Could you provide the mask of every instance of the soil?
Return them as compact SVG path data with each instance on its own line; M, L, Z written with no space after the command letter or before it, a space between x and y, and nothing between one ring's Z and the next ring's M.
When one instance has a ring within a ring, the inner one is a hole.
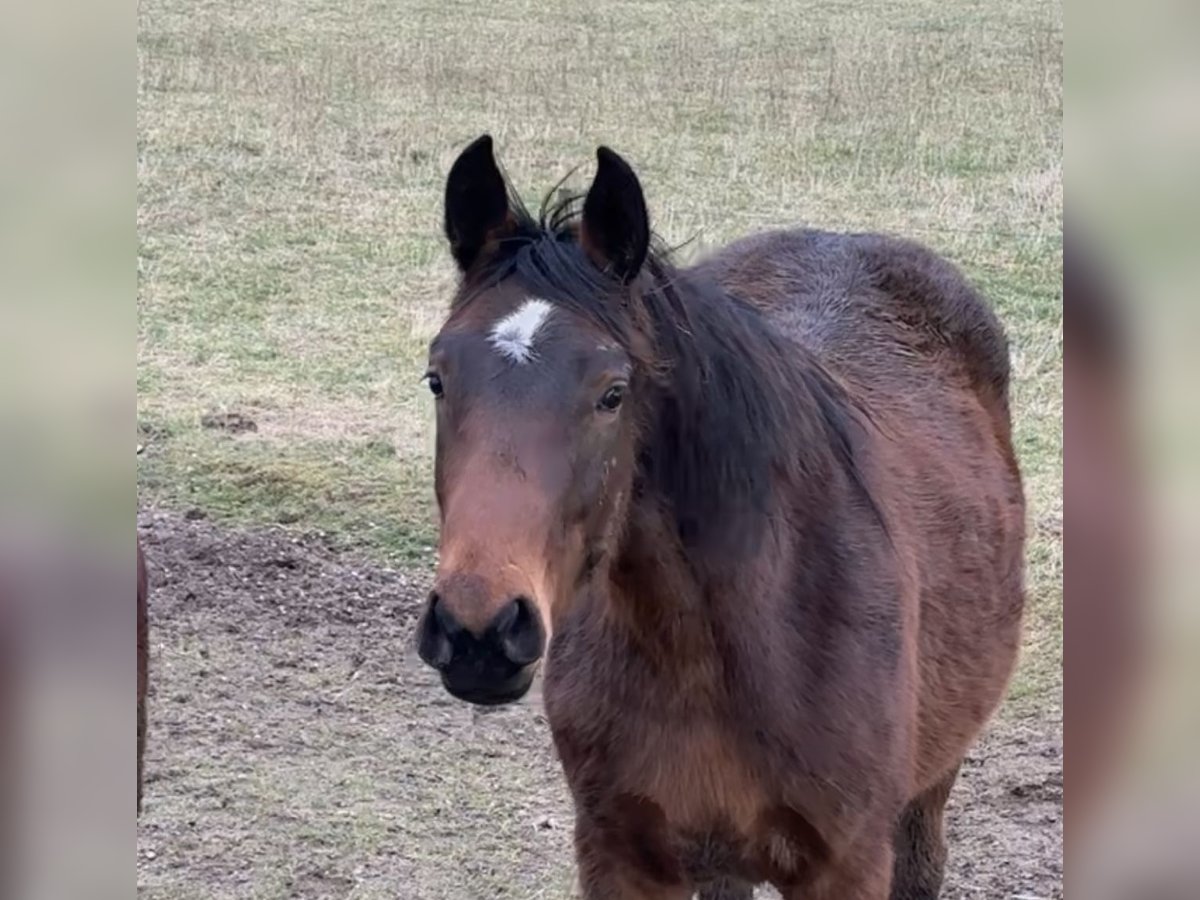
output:
M536 690L523 703L485 713L451 699L413 653L411 637L429 573L386 569L335 550L323 539L278 529L232 529L189 514L149 511L138 516L151 580L151 694L144 805L137 829L137 895L147 898L395 898L402 900L464 900L468 898L568 898L575 895L569 803ZM1038 719L1000 715L968 759L952 796L949 821L950 858L943 898L1062 898L1062 717L1055 712Z

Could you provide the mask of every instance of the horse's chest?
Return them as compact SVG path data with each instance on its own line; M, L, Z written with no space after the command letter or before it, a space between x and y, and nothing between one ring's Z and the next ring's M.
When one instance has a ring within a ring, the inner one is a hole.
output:
M801 870L812 849L812 835L800 815L789 808L772 763L739 738L746 725L715 711L729 708L729 701L718 694L717 682L700 670L690 675L687 686L661 684L631 656L621 668L598 664L603 654L576 654L572 641L564 640L546 676L545 706L565 773L574 793L581 825L593 831L610 852L654 878L699 882L731 873L755 880L773 876L790 877ZM637 676L638 690L630 692L626 678Z
M803 877L823 854L823 843L802 815L787 805L774 785L751 764L750 758L739 754L733 741L709 725L663 737L665 752L654 761L643 754L628 754L613 795L616 814L607 819L611 826L635 838L626 862L654 876L654 866L647 867L642 848L659 848L663 871L677 873L684 880L698 885L729 874L755 882L769 880L782 884Z
M788 815L745 753L741 753L733 739L712 722L676 724L631 715L625 723L635 725L627 738L596 746L579 756L569 734L561 733L560 747L569 780L574 784L582 818L616 856L648 875L669 882L680 879L698 883L733 873L756 881L775 873L799 873L808 854L807 835L792 834Z
M616 782L630 792L650 799L662 812L667 826L681 832L701 832L717 828L743 835L752 830L764 807L765 795L758 778L752 773L747 759L737 751L732 740L713 724L706 722L674 725L647 721L642 728L648 739L643 743L627 745L616 771Z
M585 653L572 633L558 636L555 657L546 674L545 695L547 712L569 779L576 769L579 778L652 801L672 828L700 828L716 823L741 829L751 823L763 804L763 790L745 753L737 746L732 725L715 712L728 704L720 694L715 671L698 662L689 669L672 670L667 678L657 666L624 647L592 647Z

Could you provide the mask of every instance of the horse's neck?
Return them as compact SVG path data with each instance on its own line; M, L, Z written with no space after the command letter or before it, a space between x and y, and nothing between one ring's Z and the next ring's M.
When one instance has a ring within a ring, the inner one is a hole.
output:
M642 643L678 656L684 647L693 655L716 651L712 637L736 631L744 638L758 627L771 628L772 610L784 596L794 602L803 599L792 595L798 588L822 596L844 573L835 572L842 556L837 550L853 520L838 511L852 509L855 490L845 473L828 464L812 472L794 475L801 481L780 481L771 493L770 506L756 513L727 511L726 528L700 538L710 542L698 546L685 544L667 503L644 497L630 512L625 536L608 572L606 596L599 602ZM797 581L796 563L806 559L806 577ZM738 518L753 537L748 541ZM728 537L726 544L719 543L722 532ZM757 608L763 615L746 614Z
M740 564L731 560L722 570L720 560L710 559L701 564L694 553L684 548L669 516L660 510L633 514L622 548L609 572L607 604L609 616L619 622L641 643L651 648L657 645L674 656L694 656L711 651L711 636L722 628L721 617L728 607L714 601L718 571L722 583L735 582Z

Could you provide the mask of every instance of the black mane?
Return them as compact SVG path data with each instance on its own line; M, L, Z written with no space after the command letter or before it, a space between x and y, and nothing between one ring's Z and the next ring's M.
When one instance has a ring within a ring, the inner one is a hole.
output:
M795 511L774 508L773 489L780 478L795 484L805 518L819 517L838 471L884 524L855 460L852 430L861 427L863 416L838 382L805 349L782 337L760 312L709 280L675 267L671 250L656 237L641 273L628 287L595 266L577 242L581 196L571 195L543 204L537 219L514 197L510 204L515 220L495 251L470 278L461 303L503 280L514 278L531 293L570 310L597 324L629 353L640 370L644 385L633 384L641 417L637 488L669 503L683 547L702 552L719 547L753 552L770 515L796 520Z

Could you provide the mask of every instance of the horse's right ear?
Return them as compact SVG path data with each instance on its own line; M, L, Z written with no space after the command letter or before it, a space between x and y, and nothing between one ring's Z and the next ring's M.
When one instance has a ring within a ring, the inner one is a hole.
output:
M511 221L506 183L494 159L492 137L484 133L463 150L450 169L446 184L444 206L444 231L454 257L460 269L466 271L474 264L488 244L501 236Z

